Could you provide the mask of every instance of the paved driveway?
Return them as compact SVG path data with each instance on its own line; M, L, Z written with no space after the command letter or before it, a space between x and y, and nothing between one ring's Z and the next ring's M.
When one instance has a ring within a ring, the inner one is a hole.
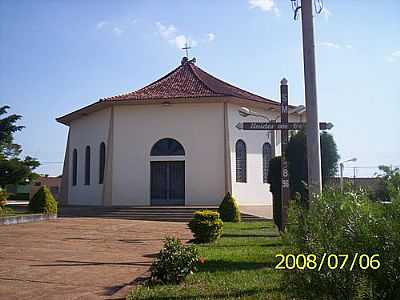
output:
M95 218L59 218L58 220L36 223L1 226L0 231L0 299L123 299L130 287L135 284L135 279L144 275L148 269L154 256L161 247L163 238L167 235L173 235L185 239L190 239L191 235L185 223L162 222Z

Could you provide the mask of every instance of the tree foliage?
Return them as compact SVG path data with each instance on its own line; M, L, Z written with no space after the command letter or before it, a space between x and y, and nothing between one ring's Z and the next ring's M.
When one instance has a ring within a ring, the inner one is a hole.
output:
M308 198L307 184L308 180L307 171L307 159L306 136L302 130L291 136L288 146L287 153L289 168L289 178L291 194L292 198L296 193L300 194L302 201L306 201ZM282 229L281 219L282 209L281 200L281 156L270 159L268 177L267 181L270 185L270 190L273 195L273 209L274 221L278 228ZM324 183L337 172L337 164L339 157L337 151L337 147L332 135L326 132L322 132L320 135L321 147L321 162L323 183Z
M307 154L306 135L304 131L299 131L291 137L288 146L287 153L289 168L290 182L291 194L293 197L296 192L300 193L302 199L304 200L308 199L307 182L308 184L307 161ZM321 156L321 163L322 183L325 184L329 178L333 177L337 172L337 164L339 159L339 155L337 150L337 146L332 135L325 131L320 134Z
M4 187L9 184L24 184L38 176L32 171L40 165L40 164L37 160L27 155L23 160L19 157L22 151L22 147L14 142L14 133L20 131L25 127L15 124L23 117L19 115L13 114L3 117L7 112L10 107L8 106L2 106L0 109L0 187Z
M38 213L52 214L56 214L58 210L57 202L54 198L47 186L42 186L35 194L30 201L28 206L30 211Z
M223 222L240 222L241 220L240 210L238 205L236 201L231 195L229 191L225 196L218 209L218 211Z

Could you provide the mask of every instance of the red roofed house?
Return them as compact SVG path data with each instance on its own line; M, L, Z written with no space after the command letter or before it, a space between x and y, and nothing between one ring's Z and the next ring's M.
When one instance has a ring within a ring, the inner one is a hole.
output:
M226 192L231 192L241 205L272 205L272 199L266 179L269 159L279 153L279 133L239 130L234 126L240 121L262 121L256 117L242 118L237 111L243 106L274 119L279 115L279 103L242 90L212 76L195 65L195 59L189 60L185 57L177 68L162 78L137 91L104 99L61 117L56 120L70 127L69 131L64 164L61 200L64 204L77 205L121 206L180 205L218 205ZM289 121L299 121L301 114L291 113Z

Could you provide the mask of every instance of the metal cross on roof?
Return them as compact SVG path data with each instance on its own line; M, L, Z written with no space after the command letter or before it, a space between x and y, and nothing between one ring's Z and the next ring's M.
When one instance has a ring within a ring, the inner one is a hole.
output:
M184 50L185 50L186 56L188 58L189 58L188 54L188 50L191 49L191 48L186 40L185 45L186 46L181 49Z

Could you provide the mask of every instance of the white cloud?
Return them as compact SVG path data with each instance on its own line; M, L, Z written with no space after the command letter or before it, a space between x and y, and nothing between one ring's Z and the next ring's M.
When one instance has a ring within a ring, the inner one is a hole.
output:
M266 11L270 11L274 6L274 1L272 0L248 0L249 3L251 8L259 8L262 10Z
M121 36L124 32L124 30L118 27L114 27L113 30L114 34L117 36Z
M325 6L325 8L324 6L321 12L321 15L322 13L326 21L328 21L330 16L332 15L331 11Z
M341 48L341 45L337 44L338 43L328 42L321 42L320 45L322 46L331 47L329 48L334 48L338 49Z
M260 9L264 11L272 11L276 16L280 16L280 12L278 8L276 6L274 2L274 0L248 0L248 2L250 6L250 8L256 8Z
M109 23L110 22L105 21L102 21L98 22L96 26L97 30L99 30L103 28L103 27Z
M160 22L156 22L156 24L158 31L159 35L165 40L174 45L180 50L187 45L191 47L196 47L199 43L198 41L187 36L183 34L179 34L177 29L176 26L172 25L165 25ZM211 33L207 36L209 41L215 39L215 34Z
M175 37L176 38L170 41L173 42L174 42L177 48L181 49L185 46L187 42L187 38L183 35L179 35Z
M214 33L209 33L207 34L208 40L209 41L211 42L215 40L216 36Z
M389 55L384 57L387 62L392 63L399 61L400 61L400 50L398 50L393 52Z
M400 50L392 52L392 54L391 55L395 57L400 57Z
M354 47L350 44L342 44L331 42L323 42L319 43L319 45L331 48L338 49L344 48L345 49L351 49Z
M176 36L177 28L173 25L166 26L159 22L156 22L156 25L158 29L159 34L165 39L168 39L173 37Z
M385 56L385 60L390 63L392 63L396 62L396 58L395 58L392 56Z

